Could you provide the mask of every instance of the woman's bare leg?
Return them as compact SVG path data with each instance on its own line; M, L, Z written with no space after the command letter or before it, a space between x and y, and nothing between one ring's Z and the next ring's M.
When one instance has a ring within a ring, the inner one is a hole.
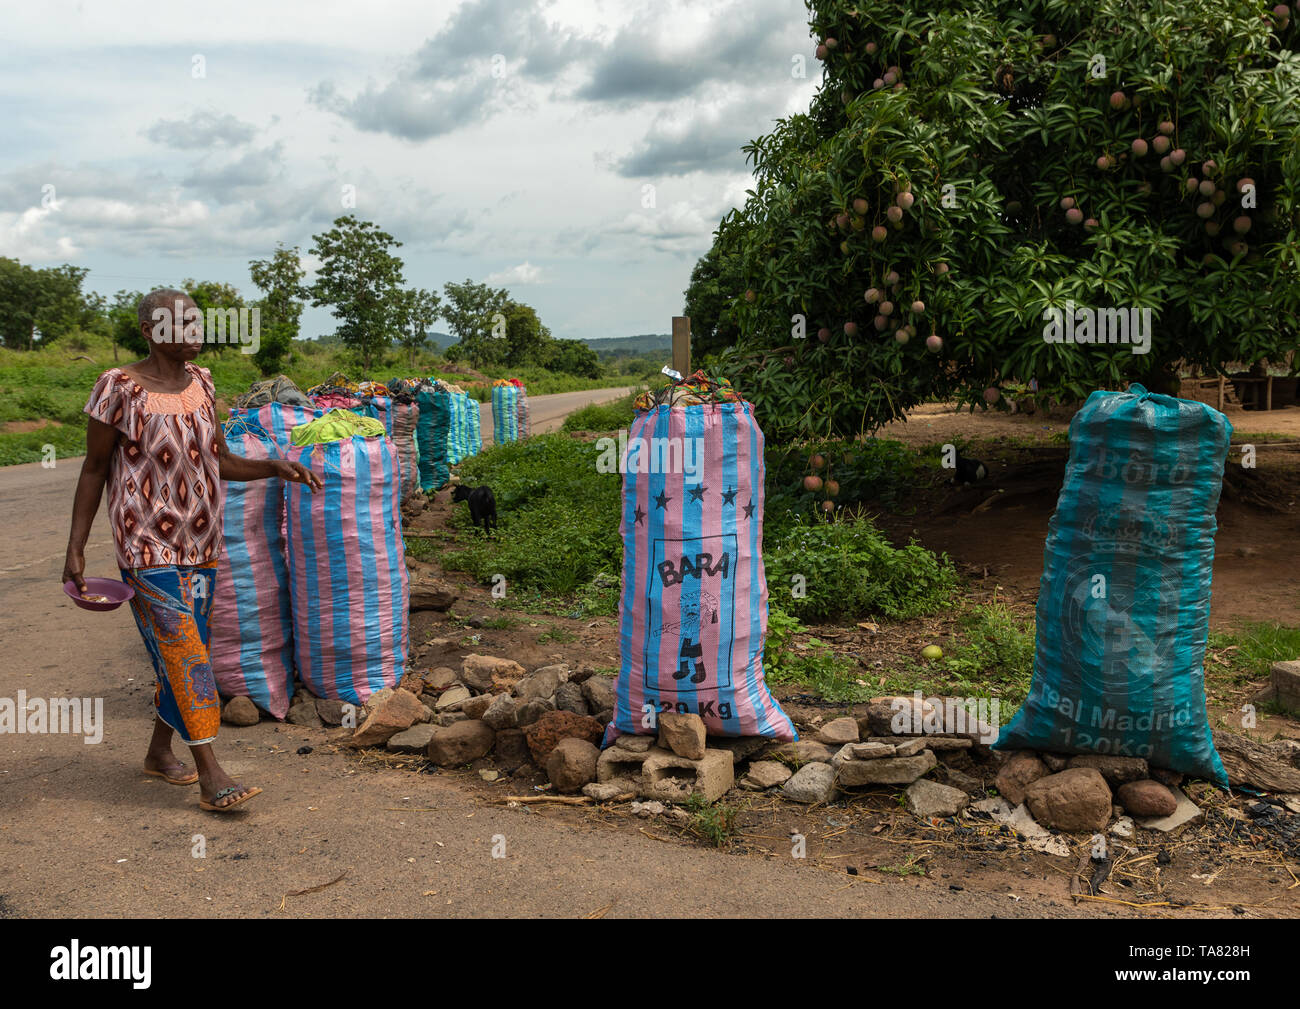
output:
M222 807L234 802L246 795L250 790L231 779L221 767L217 760L210 744L202 744L189 747L194 757L199 775L201 798L210 804ZM218 791L231 786L237 787L237 791L226 796L219 800L214 799Z
M165 774L171 778L185 779L191 772L182 761L176 757L172 749L172 742L175 731L156 715L154 728L144 763L145 769Z

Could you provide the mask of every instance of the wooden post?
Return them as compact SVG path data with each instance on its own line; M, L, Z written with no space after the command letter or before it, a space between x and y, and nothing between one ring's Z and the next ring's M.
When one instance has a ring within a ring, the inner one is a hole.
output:
M690 322L689 317L672 317L672 368L684 377L690 376L691 371Z
M1217 409L1222 411L1224 407L1225 381L1224 376L1220 375L1218 381Z

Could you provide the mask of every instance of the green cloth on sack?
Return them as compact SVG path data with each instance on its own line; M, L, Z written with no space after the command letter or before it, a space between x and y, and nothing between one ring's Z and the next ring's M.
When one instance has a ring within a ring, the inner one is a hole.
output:
M291 431L291 442L295 447L337 441L357 436L369 437L384 436L386 432L383 422L376 418L362 416L349 409L337 408L316 419L294 427Z

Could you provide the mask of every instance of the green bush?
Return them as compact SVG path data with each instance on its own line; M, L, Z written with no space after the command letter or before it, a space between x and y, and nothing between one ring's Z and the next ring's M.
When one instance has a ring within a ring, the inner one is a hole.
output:
M549 434L488 449L457 467L463 483L473 486L485 484L492 488L497 504L499 528L495 537L477 537L469 531L468 509L457 509L452 525L467 531L461 548L443 554L444 566L467 571L488 583L496 573L505 576L508 592L534 591L562 597L579 592L599 574L618 579L623 549L618 531L621 488L619 475L596 472L597 447L560 434Z
M569 415L561 426L563 432L586 431L613 431L629 428L634 416L634 403L637 393L632 393L612 403L589 405Z
M907 619L933 612L950 604L957 585L957 574L946 554L939 557L914 542L899 549L890 544L868 519L819 521L799 518L770 538L764 554L771 600L787 612L806 621L831 621L878 614L894 619Z

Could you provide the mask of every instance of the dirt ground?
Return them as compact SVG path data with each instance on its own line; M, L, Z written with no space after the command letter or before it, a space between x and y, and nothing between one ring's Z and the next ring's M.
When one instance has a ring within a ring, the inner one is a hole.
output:
M997 411L955 412L952 406L929 405L880 430L879 437L900 440L915 448L944 443L964 444L963 454L984 461L991 471L988 480L965 493L954 493L939 476L919 492L912 515L880 515L879 522L896 540L914 537L933 551L947 552L965 571L991 583L1004 599L1036 599L1048 524L1061 486L1068 448L1054 437L1068 431L1069 415L1013 415ZM1270 619L1292 625L1300 623L1300 571L1295 558L1300 540L1300 406L1267 412L1225 410L1235 430L1218 514L1211 617L1213 627L1242 619ZM1248 443L1256 446L1256 468L1248 473L1240 467L1238 447ZM1265 434L1283 441L1251 440Z
M266 790L242 812L223 817L198 812L192 789L175 788L138 773L152 718L147 660L128 613L94 614L73 608L57 589L77 460L48 471L36 464L6 468L0 476L0 520L25 534L0 543L0 632L8 659L0 668L0 696L104 697L106 738L94 747L71 735L0 736L0 916L263 917L332 916L626 916L1293 917L1300 914L1300 867L1284 860L1233 799L1197 793L1211 807L1206 824L1171 840L1142 835L1131 851L1121 848L1095 893L1073 893L1093 872L1077 842L1069 859L1033 853L986 821L920 823L884 791L809 810L762 795L740 795L731 845L715 851L694 820L634 817L627 807L510 805L508 795L540 795L537 778L485 780L474 770L433 769L421 759L343 748L335 732L269 722L242 729L224 727L216 749L231 773ZM486 588L460 582L462 597L449 613L416 613L410 630L419 668L453 664L470 650L511 656L530 667L558 660L616 668L619 653L613 621L510 613L522 622L499 630L484 624L500 614ZM947 539L971 580L970 597L1033 600L1054 492L957 518L962 531ZM1268 550L1244 528L1254 511L1243 503L1239 531L1220 539L1214 609L1272 618L1295 613L1294 508L1264 518ZM904 625L882 640L858 628L825 629L839 647L871 657L913 645L929 629ZM847 709L778 689L782 702L805 730ZM909 437L934 423L929 438L979 437L937 411L913 414ZM86 549L88 566L111 573L112 549L102 515ZM922 529L929 545L941 545L946 520L919 507L900 524ZM1009 439L1028 438L1035 419L993 416ZM434 532L446 517L445 492L415 527ZM1244 575L1219 580L1219 564L1252 546L1258 554L1237 558ZM806 858L792 859L792 832L805 838ZM488 855L497 835L508 838L507 858ZM1277 556L1289 520L1292 538L1285 557ZM197 836L206 840L207 858L193 855ZM450 639L454 647L433 649L435 638ZM1271 413L1263 430L1281 430Z
M992 822L958 819L923 823L901 808L890 791L879 791L808 809L766 794L733 793L725 803L735 807L734 833L722 847L733 857L789 858L793 839L804 838L810 867L842 876L841 888L870 891L914 878L948 890L952 900L1003 900L1009 908L1028 900L1053 910L1164 916L1300 916L1300 870L1243 811L1247 801L1223 795L1208 786L1191 785L1188 791L1209 809L1205 823L1171 838L1142 831L1136 840L1117 844L1102 881L1094 881L1088 838L1071 838L1069 859L1035 852ZM611 675L619 663L616 622L611 618L574 619L497 609L488 590L451 573L462 594L449 613L419 612L411 623L418 668L458 664L471 651L509 656L529 667L556 662L592 665ZM1056 499L1054 490L1047 500L992 511L985 539L954 537L963 547L964 574L990 566L989 576L974 580L973 598L1016 600L1029 611L1036 590L1047 518ZM642 820L624 803L601 806L531 806L534 812L571 825L642 834L665 843L709 847L708 829L685 814ZM915 653L926 640L935 640L934 626L896 625L883 635L859 627L815 628L817 635L840 651L859 656L866 676L874 658ZM546 794L546 777L535 769L488 783L477 772L493 767L489 758L463 772L449 772L459 786L479 797ZM834 705L780 686L774 691L805 737L837 715L861 713L862 706ZM451 506L444 491L411 526L438 539L446 529ZM357 759L425 774L432 770L424 759L372 753ZM1285 718L1263 718L1260 731L1300 738L1300 725ZM992 785L993 767L959 757L950 763ZM921 536L928 546L945 521L937 519ZM1037 506L1034 528L1025 528L1024 513ZM508 627L491 626L504 613L518 622ZM1038 560L1012 558L1025 550ZM1021 537L1008 546L1011 531Z

